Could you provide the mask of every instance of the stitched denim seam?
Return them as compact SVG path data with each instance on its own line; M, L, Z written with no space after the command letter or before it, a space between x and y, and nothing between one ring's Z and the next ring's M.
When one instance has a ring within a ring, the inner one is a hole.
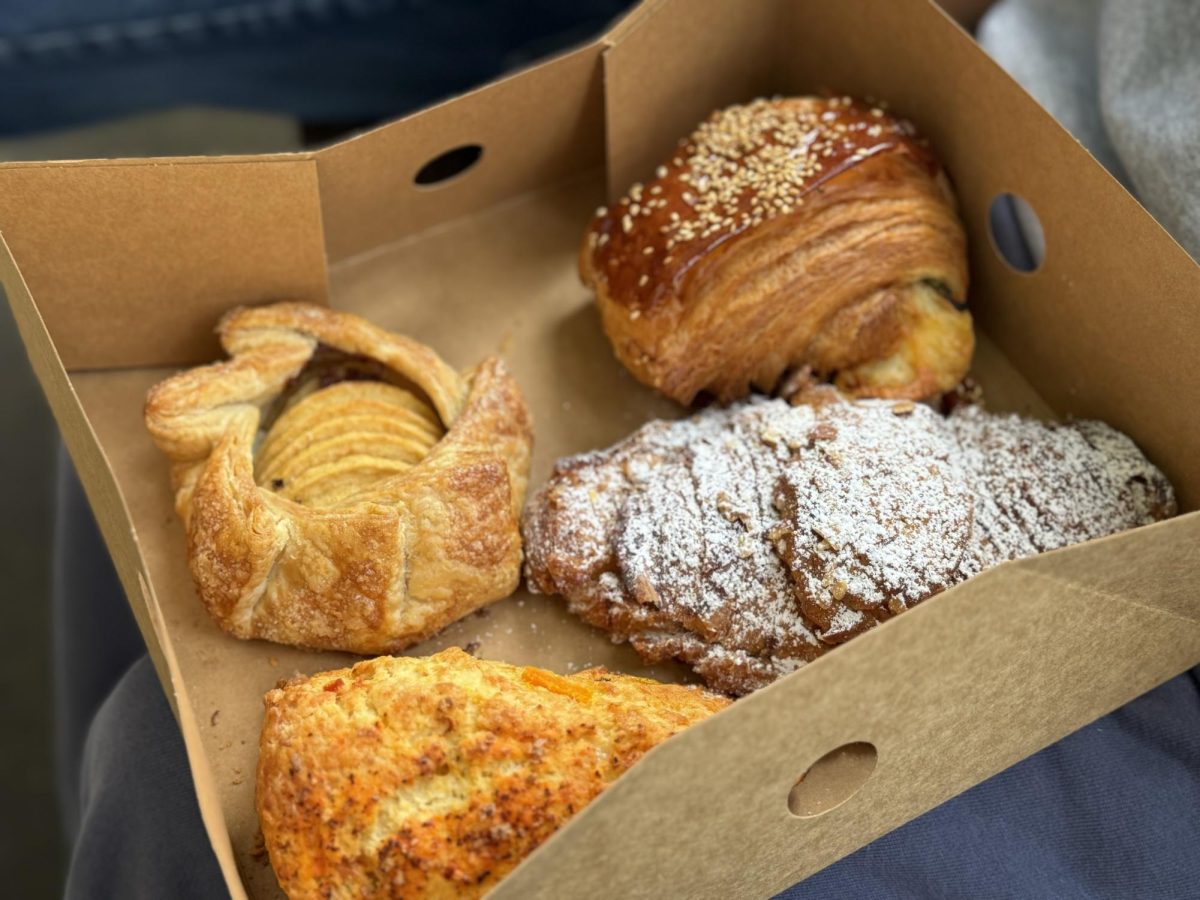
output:
M59 29L0 37L0 66L31 62L79 61L89 56L160 52L181 45L193 45L225 39L251 39L337 20L363 20L392 10L400 4L398 0L256 0L211 10L137 19L116 23L99 23L68 29Z

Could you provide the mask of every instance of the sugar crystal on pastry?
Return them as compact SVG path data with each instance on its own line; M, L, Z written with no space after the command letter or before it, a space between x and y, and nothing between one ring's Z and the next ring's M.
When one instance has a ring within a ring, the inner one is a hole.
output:
M948 181L930 150L908 122L852 99L803 97L760 100L718 111L689 135L646 184L636 183L620 201L597 212L580 252L580 275L595 292L605 329L617 355L636 377L684 404L705 393L727 402L755 390L772 391L788 370L807 366L855 395L921 398L952 389L967 371L973 347L970 315L964 309L967 285L965 236Z
M1126 436L1099 422L1044 423L963 405L944 418L925 405L883 400L848 400L827 387L806 391L797 404L760 398L727 408L710 408L686 420L652 422L613 447L559 460L548 482L532 499L525 513L526 575L533 590L564 595L571 610L618 640L627 640L650 662L675 657L691 665L712 687L733 693L752 691L816 658L833 646L994 565L1157 521L1176 511L1171 485Z

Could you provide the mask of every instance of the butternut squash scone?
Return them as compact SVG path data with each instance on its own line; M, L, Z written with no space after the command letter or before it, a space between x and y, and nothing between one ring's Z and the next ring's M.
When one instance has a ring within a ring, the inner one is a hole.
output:
M257 775L257 806L266 846L279 883L292 900L321 897L479 897L653 746L728 705L729 700L694 687L674 685L592 669L565 678L544 670L476 659L455 647L426 658L379 657L346 669L297 678L268 693Z

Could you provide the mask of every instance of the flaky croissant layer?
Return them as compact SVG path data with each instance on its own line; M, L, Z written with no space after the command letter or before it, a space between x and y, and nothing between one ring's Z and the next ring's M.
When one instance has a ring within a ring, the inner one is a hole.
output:
M582 280L595 290L604 325L619 359L641 380L686 405L703 391L724 402L743 397L753 389L772 391L788 370L807 367L852 395L919 399L952 389L967 372L973 350L972 319L964 307L967 285L966 239L946 176L909 123L846 98L761 100L719 111L697 129L645 185L638 184L614 207L600 210L585 239L580 258Z
M518 521L527 483L532 438L529 414L517 386L500 359L490 358L462 377L425 346L375 327L359 317L305 304L285 303L229 312L218 329L231 360L180 373L150 390L145 420L155 442L171 460L177 511L185 526L190 567L200 598L218 625L235 636L362 653L392 652L423 640L474 609L512 593L519 580L521 549ZM311 368L313 359L333 355L356 377L391 378L408 387L368 381L336 383L288 405L260 441L264 421Z

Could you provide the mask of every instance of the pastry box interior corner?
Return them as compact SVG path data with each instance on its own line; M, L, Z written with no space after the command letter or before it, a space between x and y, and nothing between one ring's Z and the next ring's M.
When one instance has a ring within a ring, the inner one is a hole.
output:
M639 6L599 40L470 93L318 151L270 156L81 161L0 166L1 275L8 299L183 731L204 822L233 896L273 897L280 889L260 847L253 778L264 694L282 678L345 666L356 657L231 638L216 627L196 598L163 458L142 424L146 390L176 369L221 358L213 327L228 308L288 299L351 311L436 348L456 368L501 352L530 404L536 433L531 487L544 481L556 457L612 444L651 418L680 416L680 408L635 381L615 359L576 267L580 239L595 209L644 178L710 110L762 96L821 93L883 98L930 140L954 184L968 237L972 309L979 333L973 371L992 408L1043 416L1100 418L1125 431L1176 485L1181 515L1168 521L996 567L932 598L658 746L524 861L494 892L494 897L766 896L799 880L1200 662L1200 516L1200 366L1200 270L1135 200L947 17L926 0L660 0ZM674 664L651 665L568 614L561 600L520 591L408 652L470 644L476 656L568 672L593 664L673 681L685 676ZM1026 200L1044 231L1044 257L1033 272L1020 271L1001 258L988 221L993 201L1008 193ZM430 180L428 162L472 163L451 178Z

